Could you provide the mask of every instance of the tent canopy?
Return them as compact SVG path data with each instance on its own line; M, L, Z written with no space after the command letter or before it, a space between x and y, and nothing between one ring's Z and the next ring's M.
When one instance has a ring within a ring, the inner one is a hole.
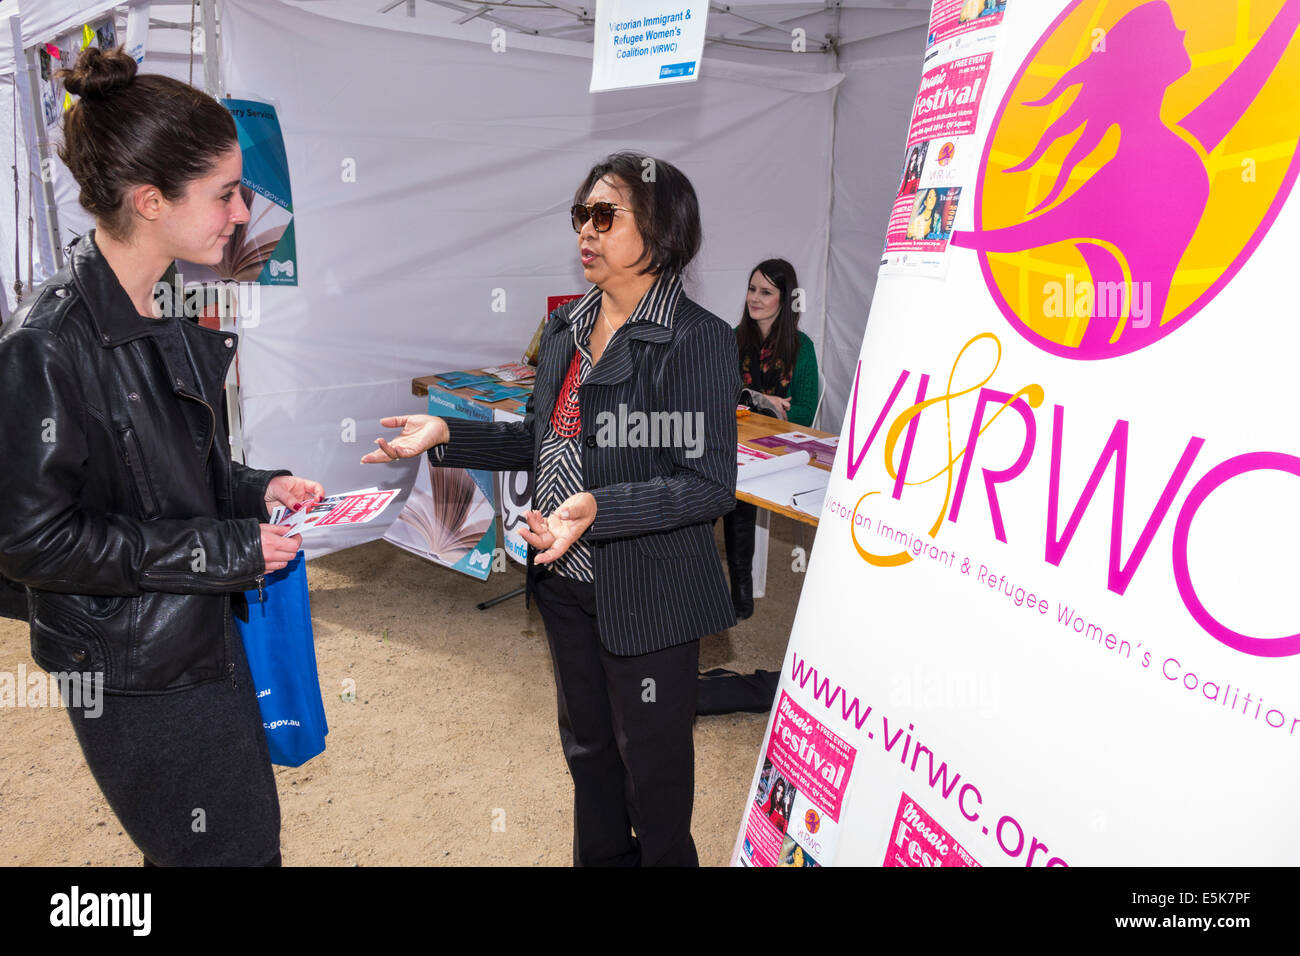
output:
M807 52L833 53L855 60L894 54L894 38L901 34L910 39L929 22L930 0L841 0L837 2L768 3L761 0L734 0L711 3L706 41L707 57L761 59L764 53L783 56L782 68L809 68L792 65L799 56L792 48L793 30L802 30ZM392 17L402 16L450 26L477 22L497 25L513 33L591 43L596 3L579 0L525 0L519 3L497 3L484 0L299 0L299 6L332 15L331 11L375 12Z

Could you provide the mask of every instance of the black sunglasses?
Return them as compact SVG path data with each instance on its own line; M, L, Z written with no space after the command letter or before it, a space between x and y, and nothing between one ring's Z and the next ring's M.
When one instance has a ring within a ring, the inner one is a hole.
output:
M583 227L590 218L594 229L597 233L608 231L612 226L615 210L621 209L632 212L630 208L607 202L601 201L590 205L576 204L571 208L571 220L575 232L580 233Z

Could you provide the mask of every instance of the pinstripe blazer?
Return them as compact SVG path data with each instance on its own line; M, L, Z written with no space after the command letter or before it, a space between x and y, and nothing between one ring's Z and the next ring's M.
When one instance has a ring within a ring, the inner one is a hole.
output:
M734 331L719 318L681 294L669 324L634 322L620 328L580 389L584 487L597 501L597 516L583 537L592 544L598 628L605 649L620 656L640 655L690 641L734 625L734 612L712 532L712 521L735 507L737 429L735 411L741 388ZM490 470L535 470L538 453L575 347L568 314L575 303L566 303L553 312L542 337L534 390L523 421L507 423L448 419L450 438L440 455L428 454L433 464ZM528 584L531 593L535 572L532 547L528 555ZM672 431L672 412L681 426Z

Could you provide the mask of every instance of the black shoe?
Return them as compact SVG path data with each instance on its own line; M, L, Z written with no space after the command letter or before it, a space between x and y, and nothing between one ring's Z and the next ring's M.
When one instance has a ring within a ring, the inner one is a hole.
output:
M747 579L743 582L733 582L732 589L732 599L736 617L738 622L749 618L753 615L752 581Z

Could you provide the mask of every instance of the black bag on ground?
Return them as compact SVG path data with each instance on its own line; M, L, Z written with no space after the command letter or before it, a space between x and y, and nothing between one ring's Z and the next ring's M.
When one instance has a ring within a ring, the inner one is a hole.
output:
M772 707L780 677L780 672L758 670L751 674L743 675L721 668L716 668L700 675L697 685L697 714L706 716L741 712L748 713L768 713Z

